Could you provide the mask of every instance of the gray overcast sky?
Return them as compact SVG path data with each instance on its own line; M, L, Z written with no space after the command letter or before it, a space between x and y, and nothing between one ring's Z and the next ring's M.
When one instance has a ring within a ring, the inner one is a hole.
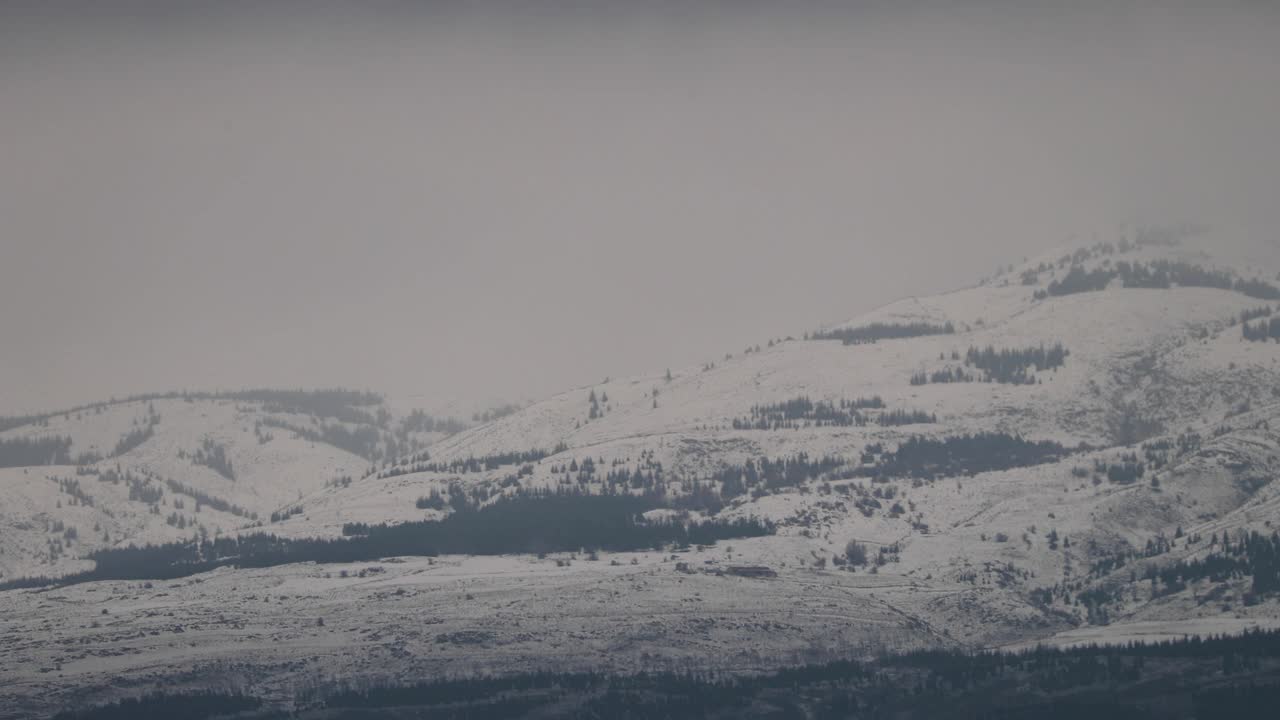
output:
M411 3L279 3L103 2L0 3L0 415L139 391L269 385L368 387L427 403L532 398L601 378L704 361L754 342L843 319L894 298L964 285L1001 263L1128 222L1198 220L1251 233L1276 233L1280 161L1280 11L1261 1L1199 10L1194 3L985 3L941 11L926 3L837 4L741 3L475 3L425 9Z

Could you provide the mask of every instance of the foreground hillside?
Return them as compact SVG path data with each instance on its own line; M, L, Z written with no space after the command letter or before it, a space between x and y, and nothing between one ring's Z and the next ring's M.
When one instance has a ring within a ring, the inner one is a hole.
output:
M6 701L29 710L114 697L113 683L148 687L167 677L197 688L213 677L281 702L328 675L402 684L443 673L701 668L737 672L930 647L965 649L1235 632L1280 622L1280 341L1280 264L1207 253L1175 231L1144 234L1009 265L975 288L894 303L846 323L775 338L704 364L580 387L454 435L408 425L348 396L339 415L319 415L258 398L163 398L110 405L111 423L72 413L8 430L2 437L71 436L70 465L8 468L1 477L17 493L0 530L10 590L1 592ZM92 546L75 537L55 551L56 519L115 539ZM154 436L125 452L105 451L133 428L150 428ZM164 499L142 498L116 471L167 489ZM128 551L126 539L176 543L145 551ZM224 446L234 479L213 468ZM73 573L61 582L14 578Z

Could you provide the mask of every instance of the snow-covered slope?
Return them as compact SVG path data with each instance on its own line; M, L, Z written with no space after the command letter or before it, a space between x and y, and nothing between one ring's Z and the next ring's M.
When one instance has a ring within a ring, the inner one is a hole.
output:
M1152 539L1248 529L1268 532L1280 516L1270 479L1280 460L1280 437L1270 429L1280 411L1280 343L1246 341L1239 318L1276 304L1253 288L1189 286L1127 287L1115 276L1101 290L1056 294L1046 292L1074 271L1114 272L1119 264L1181 264L1230 275L1234 280L1275 281L1278 264L1230 263L1194 244L1126 243L1054 253L1006 268L978 286L941 295L900 301L821 332L867 327L877 323L949 325L953 332L847 345L838 340L784 339L700 366L582 386L435 444L429 456L403 459L343 488L322 488L301 502L302 512L277 527L288 535L337 534L343 523L430 519L441 512L413 507L416 499L457 486L496 495L522 488L602 488L609 472L662 470L663 490L678 498L696 484L718 490L718 472L762 458L839 458L841 467L793 486L723 496L724 515L763 516L780 524L780 537L754 546L758 563L832 562L851 538L894 551L895 562L879 571L1006 586L1020 592L1072 584L1098 557L1143 550ZM1053 462L922 482L917 478L869 478L859 471L869 444L891 451L912 435L940 439L984 431L1060 443L1067 453ZM1030 383L913 382L913 377L952 369L982 376L964 360L969 348L1024 349L1058 344L1069 352L1061 368L1029 371ZM752 408L802 397L829 402L879 396L885 408L865 410L866 425L751 429ZM1137 483L1108 481L1105 468L1125 463L1132 453L1146 472ZM449 464L533 451L546 456L534 461L503 459L493 469L473 471ZM881 426L878 416L896 410L923 412L937 421ZM579 469L589 458L596 471L584 484ZM1084 622L1083 607L1060 609ZM1067 537L1067 549L1047 538Z
M0 578L37 574L57 575L91 566L84 558L94 550L133 544L169 542L202 534L209 536L268 525L299 500L327 486L338 486L366 473L377 453L426 447L441 434L405 430L372 397L344 410L307 407L290 394L262 391L219 396L207 394L172 395L111 402L37 418L0 432L0 444L62 437L70 442L69 450L38 465L0 468Z
M539 462L533 482L540 481L557 458L633 459L644 451L652 451L670 472L693 474L727 462L758 455L860 453L865 444L919 434L938 436L988 430L1097 446L1113 445L1117 413L1131 405L1144 419L1170 431L1212 427L1246 401L1266 396L1280 369L1280 344L1242 341L1239 314L1269 304L1236 291L1199 287L1144 289L1111 288L1037 300L1033 295L1066 270L1056 266L1031 285L1022 285L1016 267L984 285L939 296L901 300L838 327L861 327L880 322L952 324L956 332L849 346L834 340L783 340L703 366L610 381L565 392L508 417L450 437L430 449L434 463L563 446L569 450ZM784 402L802 395L819 402L879 395L887 408L936 413L937 422L903 427L808 427L786 432L733 429L734 420L750 418L752 406ZM1060 343L1071 353L1062 368L1034 373L1037 384L1021 385L977 382L913 385L912 375L965 366L959 359L970 348L1018 349ZM1114 257L1145 261L1164 258L1204 260L1201 251L1151 247ZM716 446L711 454L687 451L690 446ZM418 463L406 459L394 471L410 470ZM1083 262L1084 267L1112 261L1112 256ZM353 488L342 492L369 496L371 490ZM594 395L599 417L590 417ZM509 467L489 475L505 476ZM394 486L406 487L401 475Z
M562 661L588 666L642 667L661 649L663 661L741 669L750 663L732 644L749 624L757 658L818 658L883 644L985 646L1090 636L1080 625L1132 625L1135 637L1189 627L1248 626L1280 619L1280 598L1253 593L1246 577L1201 577L1157 587L1147 573L1218 552L1217 538L1280 528L1280 341L1248 339L1280 309L1280 258L1270 251L1228 252L1169 233L1145 232L1139 238L1052 253L1009 265L973 288L898 301L844 323L766 342L711 362L575 388L459 434L398 441L396 458L371 460L310 439L330 420L248 402L214 398L123 403L8 430L1 437L61 434L73 437L73 452L108 451L125 433L159 415L152 438L117 457L85 464L98 474L77 475L75 466L0 469L6 502L0 510L0 568L8 574L72 570L85 549L111 543L262 530L294 537L339 536L345 524L437 519L450 511L439 499L459 493L482 503L529 488L652 493L677 514L767 518L778 534L670 555L628 552L585 566L528 558L456 558L393 564L366 583L319 566L217 571L200 590L190 581L161 589L104 582L102 589L130 609L161 605L202 622L224 611L253 628L254 660L264 667L291 667L301 649L329 651L357 637L378 638L397 672L441 667L494 669ZM32 624L51 611L77 622L99 602L78 585L58 603L19 591L0 593L0 604ZM1001 438L977 468L961 449L910 467L892 463L922 439L949 443L974 434ZM188 641L197 657L232 653L243 638L221 619ZM99 479L116 465L167 490L159 504L130 500L128 486ZM46 648L26 647L8 659L93 674L102 670ZM430 592L436 631L405 630L404 599ZM1015 351L1013 382L994 382L970 353ZM254 625L249 595L269 597L275 616L306 619L280 631ZM257 514L258 518L192 506L192 495L172 492L170 479ZM206 441L227 449L235 480L191 461ZM733 564L768 566L778 580L728 579L715 571ZM752 482L768 463L799 460L810 470L798 476ZM840 340L876 328L908 328L903 337L848 344ZM48 569L48 544L73 524L80 534ZM112 664L112 672L152 672L152 651ZM843 563L850 540L862 544L872 561L851 571ZM1021 358L1060 347L1066 357L1038 368ZM131 610L117 637L131 637L151 620ZM85 508L56 478L74 478L95 504ZM217 600L173 604L170 592L202 595L210 587ZM1036 461L1013 460L1023 443L1044 441ZM477 630L475 647L457 647L448 632ZM29 690L49 689L48 678L14 675ZM104 632L83 623L72 635L95 639ZM181 498L186 527L167 522ZM378 443L398 437L386 419ZM658 607L662 620L639 621ZM318 630L312 615L331 618Z

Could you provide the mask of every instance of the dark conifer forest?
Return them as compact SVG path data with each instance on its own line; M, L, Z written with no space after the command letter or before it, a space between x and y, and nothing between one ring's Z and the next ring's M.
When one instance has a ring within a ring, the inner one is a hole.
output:
M0 583L0 589L61 585L102 580L164 579L189 576L224 566L265 567L301 562L359 562L400 555L431 556L446 554L490 555L590 551L624 551L658 549L667 546L709 545L723 539L764 536L774 533L773 525L755 519L686 521L677 520L644 520L643 513L660 507L652 497L626 494L592 495L574 491L548 492L525 491L478 508L462 503L444 520L375 525L347 524L340 539L289 539L266 534L254 534L133 547L99 550L88 557L96 563L93 570L58 578L23 578Z
M519 674L424 678L418 682L365 680L315 684L300 692L287 711L279 703L233 692L156 693L65 712L54 720L106 720L179 717L209 720L214 718L322 720L332 718L375 720L412 717L487 720L535 718L662 720L760 718L866 718L874 720L1065 720L1085 717L1103 720L1216 719L1270 720L1280 699L1280 632L1258 630L1231 637L1193 637L1145 644L1089 645L1063 649L1041 647L1017 652L971 652L941 649L885 655L875 660L840 660L797 666L765 674L728 674L692 669L631 674L531 671Z
M47 465L63 465L72 463L70 452L72 442L70 438L57 436L28 439L23 437L8 439L0 439L0 467L17 467Z
M1074 263L1065 275L1049 283L1045 290L1037 291L1036 298L1042 299L1052 296L1061 296L1107 289L1118 277L1123 288L1167 289L1174 286L1212 288L1237 292L1252 298L1270 301L1280 299L1280 287L1258 278L1242 278L1227 270L1219 270L1181 261L1157 260L1148 263L1122 261L1088 270Z
M1000 433L978 433L947 437L941 440L913 435L892 451L871 454L872 461L858 469L859 474L874 477L909 477L927 479L958 475L971 475L984 472L1055 462L1069 454L1072 450L1052 441L1030 441L1019 436Z
M846 345L872 343L882 340L945 334L954 334L955 326L949 322L938 324L925 322L903 323L877 323L855 328L843 328L826 331L817 331L808 335L809 340L840 340Z

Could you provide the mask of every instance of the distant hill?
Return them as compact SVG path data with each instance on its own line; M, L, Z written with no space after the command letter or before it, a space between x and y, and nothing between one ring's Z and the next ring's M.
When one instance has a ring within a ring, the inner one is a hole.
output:
M437 420L419 412L396 419L377 394L343 390L257 390L217 393L167 393L115 400L48 414L0 419L0 481L6 500L0 507L0 573L9 578L30 573L53 574L84 568L83 556L96 549L224 533L271 524L307 495L363 475L383 457L418 451L463 426L455 421Z

